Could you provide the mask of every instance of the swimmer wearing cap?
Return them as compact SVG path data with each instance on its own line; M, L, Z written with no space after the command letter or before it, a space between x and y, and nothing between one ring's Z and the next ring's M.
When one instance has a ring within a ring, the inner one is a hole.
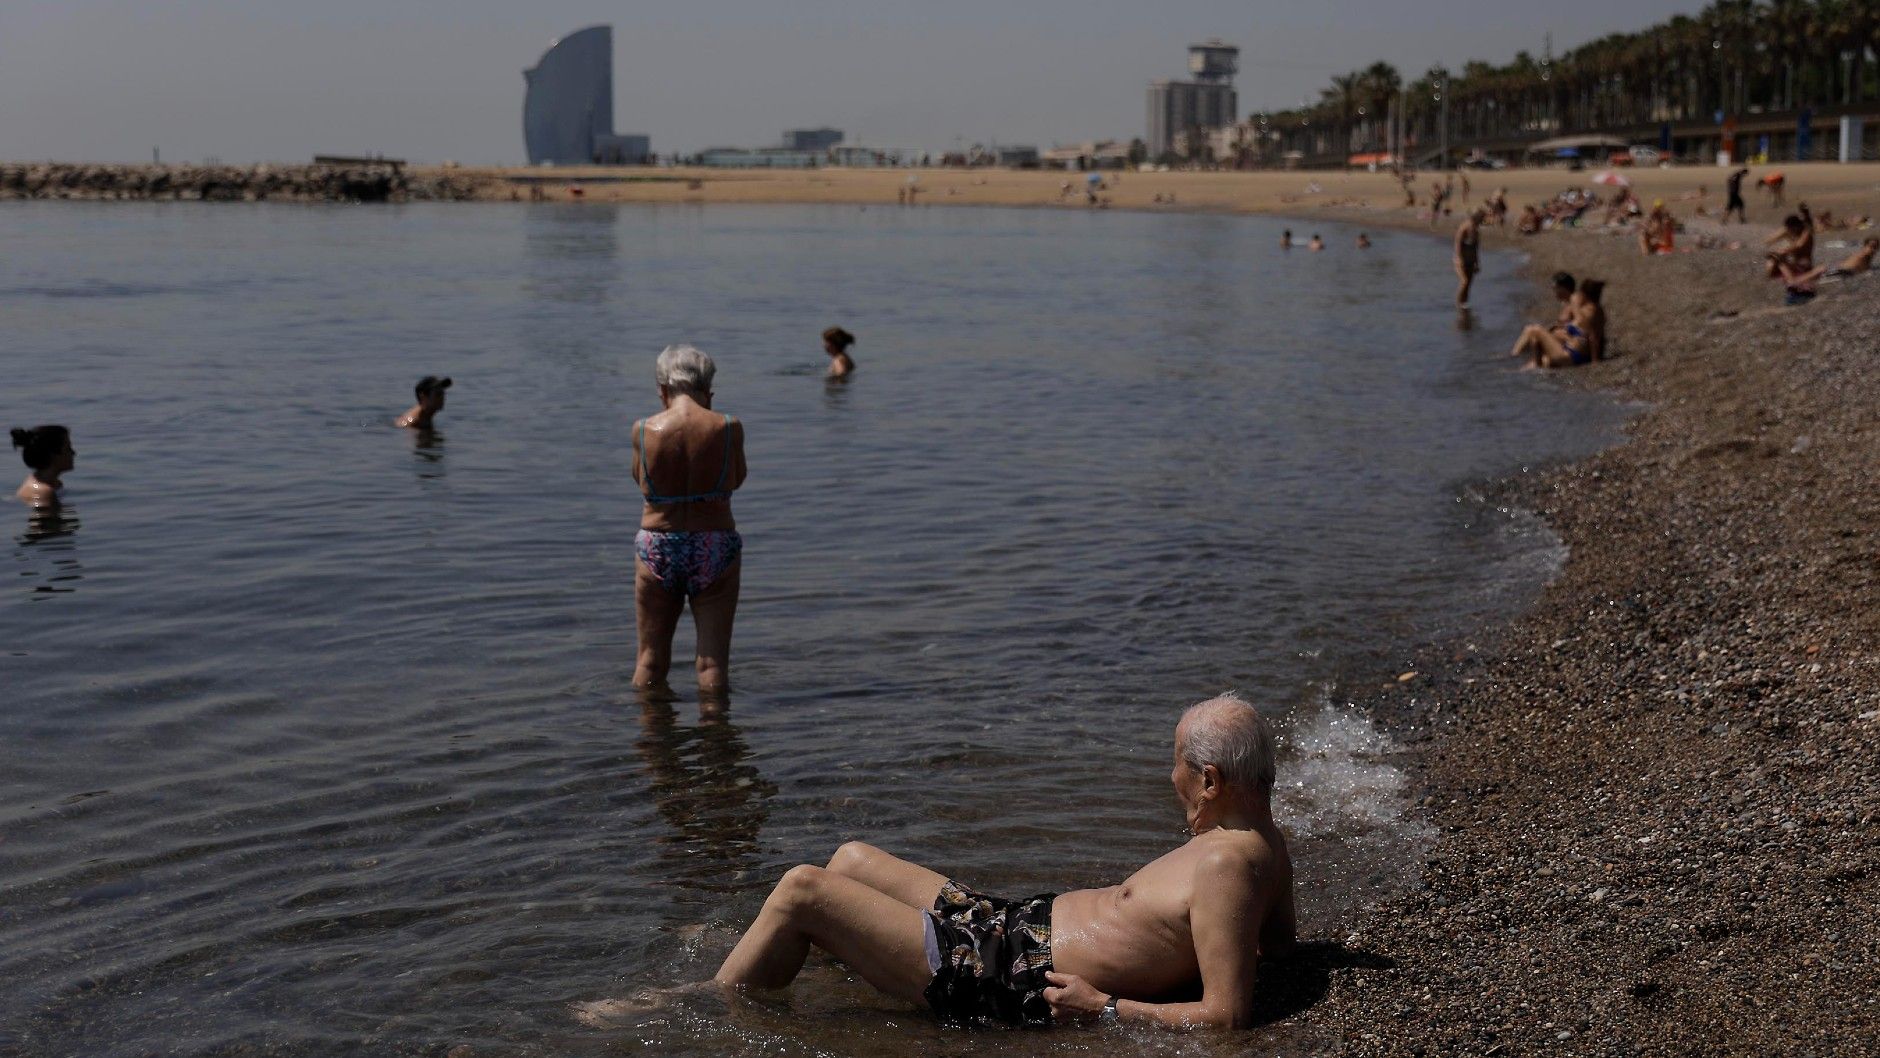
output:
M414 390L417 403L394 422L398 427L425 430L432 429L435 415L442 411L446 402L446 390L452 386L452 379L448 377L425 376L416 383Z

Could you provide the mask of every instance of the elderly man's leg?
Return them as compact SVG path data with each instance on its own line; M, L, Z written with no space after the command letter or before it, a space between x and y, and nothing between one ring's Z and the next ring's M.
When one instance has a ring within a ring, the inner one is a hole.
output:
M862 883L814 866L799 866L787 872L766 901L763 909L714 977L720 983L774 989L787 985L797 976L812 944L840 959L880 991L918 1004L932 976L926 960L923 913Z
M946 878L938 873L897 857L862 842L848 842L839 848L826 867L829 871L855 880L918 910L933 908Z

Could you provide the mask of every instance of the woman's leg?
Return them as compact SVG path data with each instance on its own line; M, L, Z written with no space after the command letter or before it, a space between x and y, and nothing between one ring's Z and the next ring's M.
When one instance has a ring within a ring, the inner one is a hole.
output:
M1538 330L1535 341L1535 367L1554 368L1571 366L1573 362L1572 354L1567 349L1559 336L1550 331Z
M710 693L723 693L728 687L729 654L741 577L741 558L736 560L706 588L691 599L697 637L696 669L700 690Z
M1538 341L1538 336L1547 333L1541 325L1529 324L1524 327L1511 352L1512 356L1523 356L1533 349Z
M839 848L827 865L827 871L855 880L918 910L933 908L946 879L937 872L901 859L862 842L848 842Z
M932 976L925 953L925 924L921 912L858 881L812 866L797 866L786 873L765 902L764 907L714 977L721 984L774 989L788 985L800 971L812 944L838 958L880 991L919 1004Z
M672 639L684 606L684 598L667 590L643 562L636 558L635 592L638 638L638 653L633 684L637 687L664 686L670 667Z

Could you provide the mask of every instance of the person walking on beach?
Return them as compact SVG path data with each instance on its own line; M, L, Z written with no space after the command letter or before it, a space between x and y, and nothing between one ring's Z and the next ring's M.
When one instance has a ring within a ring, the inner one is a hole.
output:
M1733 213L1736 217L1739 223L1747 223L1745 202L1742 195L1742 182L1750 173L1749 167L1743 167L1732 173L1727 180L1727 198L1726 205L1719 223L1728 224Z
M727 689L729 649L740 585L742 541L732 516L730 496L746 479L743 424L712 409L715 362L701 350L682 344L667 347L656 360L655 381L664 411L634 424L632 476L645 497L641 526L635 538L638 650L634 686L664 686L670 667L673 635L689 600L697 631L696 670L700 691L720 695Z
M1181 1030L1251 1028L1259 961L1287 955L1296 947L1293 872L1284 834L1273 819L1271 797L1275 781L1272 735L1255 707L1230 694L1188 708L1175 729L1172 780L1191 838L1116 886L1011 900L979 893L946 876L856 841L843 845L825 867L796 866L785 873L714 978L721 985L774 991L792 983L813 946L836 956L876 989L955 1022L1037 1026L1081 1022L1123 1022Z
M15 493L17 498L35 509L50 509L60 507L63 484L62 475L75 466L75 451L71 443L69 430L63 425L42 425L28 429L13 428L10 433L13 448L20 450L22 460L31 472Z
M425 376L416 383L414 392L417 403L394 422L397 427L421 430L432 429L434 417L445 408L447 390L452 386L452 379L448 377Z
M831 327L822 332L824 350L832 359L826 376L831 379L842 379L854 371L856 365L847 351L856 341L855 336L840 327Z
M1458 308L1468 308L1473 281L1480 269L1479 257L1480 227L1487 213L1479 208L1472 211L1459 226L1455 236L1453 264L1459 279L1456 302Z

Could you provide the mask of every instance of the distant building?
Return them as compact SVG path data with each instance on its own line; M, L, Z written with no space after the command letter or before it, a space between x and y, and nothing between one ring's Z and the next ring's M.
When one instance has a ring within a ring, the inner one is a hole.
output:
M788 148L766 148L754 150L743 148L719 147L706 149L698 155L698 164L705 167L720 168L816 168L825 160L825 154L819 151L801 151Z
M523 117L525 144L530 165L631 164L651 157L648 137L613 133L612 27L603 25L586 28L554 42L535 67L524 71L527 87Z
M1238 69L1239 48L1215 39L1189 47L1192 81L1160 80L1152 82L1148 90L1148 122L1146 144L1150 159L1158 158L1175 150L1178 134L1187 134L1183 138L1194 143L1209 132L1235 124L1238 106L1237 93L1231 82Z
M825 152L844 141L844 133L841 129L825 128L790 130L783 135L783 145L793 150L819 152Z
M1004 167L1023 168L1036 168L1040 161L1040 152L1036 146L995 145L992 152L996 164Z

